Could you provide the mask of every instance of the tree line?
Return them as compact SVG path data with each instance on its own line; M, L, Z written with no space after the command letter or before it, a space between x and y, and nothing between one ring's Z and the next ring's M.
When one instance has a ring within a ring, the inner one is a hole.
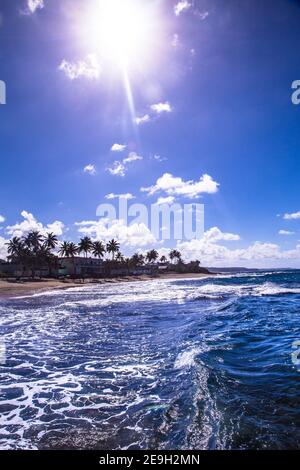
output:
M33 274L43 266L47 265L50 273L58 266L59 257L71 258L75 263L75 258L83 254L86 258L90 255L99 259L104 259L107 253L110 257L105 261L114 265L125 265L133 268L143 266L147 263L154 263L158 261L162 263L167 263L169 259L173 265L175 262L183 264L181 254L178 250L171 249L167 258L164 254L160 257L158 251L154 249L149 250L146 254L136 253L129 258L125 257L120 250L120 245L114 238L107 243L100 241L92 241L90 237L86 236L81 239L78 244L70 241L59 242L57 236L53 233L48 233L44 235L37 231L32 231L22 237L14 237L7 243L8 261L12 263L21 264L23 272L27 269L31 270Z

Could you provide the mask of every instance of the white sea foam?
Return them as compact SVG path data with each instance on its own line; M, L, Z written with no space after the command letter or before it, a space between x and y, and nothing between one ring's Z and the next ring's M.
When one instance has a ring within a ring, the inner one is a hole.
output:
M253 295L266 296L286 295L291 294L300 294L300 288L294 287L287 287L268 282L260 286L256 286L253 290Z
M183 352L179 354L178 355L175 361L174 366L175 369L181 369L194 366L195 364L195 357L201 352L202 352L201 348L197 347Z

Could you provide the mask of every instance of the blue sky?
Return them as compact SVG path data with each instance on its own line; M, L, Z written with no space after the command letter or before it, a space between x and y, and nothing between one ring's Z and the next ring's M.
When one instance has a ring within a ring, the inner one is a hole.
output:
M0 106L1 181L0 190L0 254L5 257L5 242L11 235L23 233L38 224L45 231L49 223L61 238L78 240L85 232L103 239L110 235L119 237L127 253L148 247L154 243L144 227L136 227L139 236L118 222L109 234L97 223L96 208L110 194L133 194L135 201L149 205L161 198L172 198L179 203L199 202L205 205L205 237L201 240L179 242L178 246L186 257L200 258L205 264L257 266L261 267L300 266L300 216L299 189L300 107L291 103L291 83L300 77L299 51L300 47L300 3L295 1L216 0L202 1L140 0L129 0L134 18L124 15L120 24L126 34L140 24L129 50L129 64L126 68L133 98L134 110L130 105L124 83L124 70L113 56L120 46L120 38L108 36L99 48L98 0L22 0L13 2L2 0L0 7L0 77L7 85L7 104ZM211 187L201 183L204 174L210 176ZM152 195L140 189L156 186L157 190ZM111 151L114 144L127 146L121 151ZM174 242L156 245L162 252ZM84 226L83 221L95 222Z

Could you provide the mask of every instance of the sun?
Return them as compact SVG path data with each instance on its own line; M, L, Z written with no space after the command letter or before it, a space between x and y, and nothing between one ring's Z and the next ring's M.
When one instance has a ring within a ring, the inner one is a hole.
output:
M87 25L87 31L90 41L97 52L103 59L123 68L129 69L137 65L142 65L151 52L155 33L152 27L156 24L149 8L149 0L95 0L91 9Z

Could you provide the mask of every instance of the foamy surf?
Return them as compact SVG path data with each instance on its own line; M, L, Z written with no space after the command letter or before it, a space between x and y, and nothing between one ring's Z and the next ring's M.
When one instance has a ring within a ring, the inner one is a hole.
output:
M300 274L260 273L256 275L172 281L165 280L80 287L0 302L2 349L0 368L2 380L0 387L0 448L5 449L89 449L152 448L165 449L173 447L187 449L274 448L297 445L297 438L288 423L295 422L299 395L299 373L290 358L292 343L300 337L299 312ZM281 411L284 405L284 419Z

